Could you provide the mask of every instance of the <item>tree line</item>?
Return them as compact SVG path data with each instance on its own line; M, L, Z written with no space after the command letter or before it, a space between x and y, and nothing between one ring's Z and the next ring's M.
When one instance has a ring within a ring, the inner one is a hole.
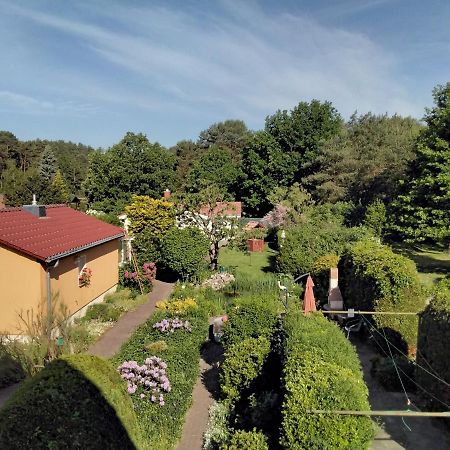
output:
M49 191L48 197L55 196L56 186L64 184L67 192L85 195L90 207L110 213L121 212L133 194L160 198L164 190L195 194L212 185L220 191L223 198L242 201L246 216L262 217L281 203L300 201L295 207L301 208L305 201L316 205L346 203L349 207L348 220L353 226L366 220L383 227L383 233L413 242L429 241L448 244L450 239L450 83L435 88L433 92L434 105L426 110L422 122L410 117L355 113L346 122L330 101L299 102L291 111L279 110L266 118L264 130L250 131L242 120L228 120L214 124L200 133L197 140L182 140L169 149L151 141L143 134L127 133L121 141L105 151L65 142L36 141L20 142L9 132L0 132L1 178L2 188L11 204L21 204L25 192L27 197L36 186L46 186Z

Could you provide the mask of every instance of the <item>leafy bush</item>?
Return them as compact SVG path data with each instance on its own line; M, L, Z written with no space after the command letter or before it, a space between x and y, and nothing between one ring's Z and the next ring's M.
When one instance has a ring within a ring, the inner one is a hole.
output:
M173 298L169 300L156 302L156 308L167 311L171 314L184 314L192 309L197 309L198 307L196 300L192 297L188 297L183 299Z
M6 347L7 344L0 343L0 389L8 386L18 382L25 378L25 374L19 362L15 359L11 355Z
M60 448L72 448L76 449L93 448L128 449L142 448L141 436L136 416L124 383L114 368L106 361L94 356L86 355L72 355L53 361L38 374L22 385L0 412L0 448L30 448L37 449Z
M133 244L133 249L136 255L137 262L141 265L148 261L159 262L161 256L160 247L160 238L156 237L153 233L151 229L145 229L133 236L134 237Z
M270 351L270 343L266 336L261 336L258 338L249 338L229 346L225 354L225 358L221 367L220 380L222 393L224 397L233 401L239 397L241 391L249 387L250 383L257 377L261 370L261 368Z
M183 317L189 321L192 328L192 333L168 333L164 334L165 345L159 349L153 345L150 354L147 348L149 342L155 343L161 339L161 332L152 327L167 316L167 311L158 311L144 324L139 327L113 358L113 362L117 367L125 361L143 361L151 355L160 356L167 364L166 374L171 384L171 391L165 394L165 404L163 408L151 402L141 402L139 398L133 398L133 402L147 442L151 444L152 450L172 448L180 436L186 412L191 403L192 390L199 372L199 366L200 348L206 339L208 332L207 316L202 308L188 310L190 311Z
M235 307L229 312L229 320L224 324L222 341L226 350L232 345L240 342L248 338L254 338L265 337L269 339L273 331L277 318L276 313L271 305L252 301L247 301Z
M372 230L375 236L381 237L385 229L387 221L386 207L382 201L378 199L369 205L366 210L364 220L364 225L368 228Z
M311 271L315 261L320 257L332 253L337 254L341 254L349 243L357 241L366 236L367 232L364 228L348 228L340 224L323 222L319 224L313 223L308 223L291 228L286 231L286 238L280 247L280 251L277 258L278 265L281 272L291 274L295 276Z
M418 274L414 262L403 256L396 254L387 246L382 245L374 241L364 240L352 245L342 258L339 265L341 278L340 287L347 306L354 307L363 310L375 311L418 312L423 309L425 302L425 295L418 278ZM373 320L376 326L385 331L388 338L401 350L414 354L416 347L417 339L418 317L409 315L374 315Z
M141 294L141 286L143 293L147 293L151 291L153 286L153 282L156 276L156 265L152 262L150 263L146 262L137 268L131 263L127 263L119 267L119 282L120 286L130 290L134 296Z
M163 265L167 268L183 278L194 276L205 266L206 262L205 258L208 254L209 242L205 235L199 229L192 227L187 227L182 229L174 227L161 239L161 253L160 260Z
M98 303L88 307L85 316L83 317L83 321L86 321L95 319L99 320L103 322L113 321L117 321L123 312L123 310L110 304L106 303Z
M290 311L286 319L286 329L284 380L285 396L282 409L281 446L287 449L310 449L317 450L326 448L335 449L367 449L373 436L373 428L369 417L312 414L309 410L369 410L368 391L364 383L359 361L354 349L336 325L319 315L308 317L297 311Z
M315 260L312 267L311 271L311 275L313 278L315 286L314 287L314 291L316 299L322 304L327 303L328 299L329 282L330 274L330 269L338 266L339 259L340 259L338 255L332 253L320 257Z
M450 291L441 285L428 305L420 316L418 344L417 363L450 384ZM419 367L416 367L416 376L418 383L437 398L441 400L446 404L450 404L450 388ZM434 399L428 397L429 406L436 410L447 410L442 404Z
M225 448L228 450L269 450L267 440L264 434L255 429L252 431L247 431L239 430L235 432L232 436L229 444Z
M209 409L209 416L207 429L204 435L203 450L214 450L228 442L230 433L228 426L228 422L230 411L230 406L229 402L224 401L222 402L214 402Z

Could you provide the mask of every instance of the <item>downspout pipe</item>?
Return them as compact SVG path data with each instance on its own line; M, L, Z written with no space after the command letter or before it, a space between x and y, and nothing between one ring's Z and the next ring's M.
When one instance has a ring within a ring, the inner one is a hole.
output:
M52 302L51 279L51 275L50 270L57 267L59 264L59 260L57 260L47 264L47 268L46 272L47 276L47 310L48 332L48 337L50 340L51 336L52 313L51 315L52 308Z

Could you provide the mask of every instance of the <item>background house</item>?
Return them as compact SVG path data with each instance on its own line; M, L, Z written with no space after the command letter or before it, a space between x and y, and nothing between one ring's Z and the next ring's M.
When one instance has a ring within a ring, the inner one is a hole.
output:
M36 312L41 301L45 310L56 294L59 301L64 302L71 314L80 313L89 303L101 301L105 294L115 289L118 282L118 266L120 241L124 234L122 229L104 222L68 207L61 205L44 206L28 205L21 208L0 208L0 334L17 334L18 312L32 309Z

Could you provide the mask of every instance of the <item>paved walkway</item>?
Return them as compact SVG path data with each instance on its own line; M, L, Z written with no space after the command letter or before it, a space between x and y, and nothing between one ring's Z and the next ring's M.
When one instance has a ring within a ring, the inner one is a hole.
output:
M175 450L202 450L203 439L203 435L207 428L208 416L209 408L215 399L218 399L219 390L218 369L219 362L223 360L223 351L222 346L211 342L205 343L200 361L200 367L201 371L193 390L193 403L187 413L186 416L181 439Z
M88 353L105 358L109 358L119 351L123 343L128 340L137 327L146 321L154 311L156 302L168 298L173 289L173 284L155 280L153 289L149 296L147 301L134 310L127 313L122 316L113 327L108 330L88 349Z
M401 417L392 417L386 416L376 426L376 434L370 450L450 450L450 434L444 427L443 419L405 417L404 419L410 430L408 430L402 421ZM402 410L406 409L405 397L404 393L387 391L370 373L371 359L375 357L376 353L369 344L355 339L354 343L361 361L365 381L369 389L369 399L372 410ZM414 402L414 394L408 393L412 401Z

